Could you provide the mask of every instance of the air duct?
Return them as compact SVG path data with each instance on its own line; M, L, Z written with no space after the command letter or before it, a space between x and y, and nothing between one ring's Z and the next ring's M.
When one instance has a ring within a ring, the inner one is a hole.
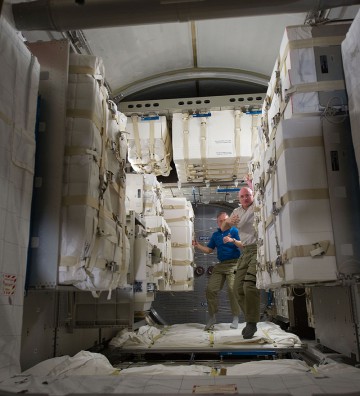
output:
M234 17L292 13L314 11L360 4L360 1L348 0L303 0L299 1L277 0L260 0L254 1L242 0L115 0L36 0L36 1L13 4L12 7L16 28L23 31L36 30L59 31L74 30L109 27L174 22L183 22L191 20L198 20Z

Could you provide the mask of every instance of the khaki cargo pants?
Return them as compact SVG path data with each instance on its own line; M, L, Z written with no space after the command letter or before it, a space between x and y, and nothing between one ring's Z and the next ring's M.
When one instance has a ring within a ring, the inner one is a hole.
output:
M238 261L238 267L236 273L234 285L234 291L241 309L244 314L246 322L260 322L260 290L256 288L256 272L257 244L249 245L242 248L242 254Z
M236 296L234 292L234 288L235 274L237 266L238 258L233 260L227 260L219 263L215 265L212 273L208 282L206 290L206 295L208 306L209 315L212 316L218 312L218 294L223 287L226 280L228 294L231 310L233 316L238 316L240 312L240 308L237 302Z

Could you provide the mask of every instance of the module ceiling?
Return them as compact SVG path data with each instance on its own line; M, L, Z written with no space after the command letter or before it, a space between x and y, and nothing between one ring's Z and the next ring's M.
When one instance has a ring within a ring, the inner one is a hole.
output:
M192 20L181 22L155 23L157 15L153 14L147 16L147 20L154 19L151 23L125 26L88 28L79 25L73 30L54 31L42 30L26 30L22 32L26 40L31 41L70 38L75 52L94 54L102 58L105 66L105 78L112 97L119 102L181 98L265 93L278 54L279 48L286 26L304 24L313 10L303 8L303 12L261 15L263 10L259 6L258 13L249 16L227 17L228 18ZM184 196L196 205L222 201L230 205L237 204L237 195L234 186L176 186L176 178L168 178L163 180L167 195L176 196ZM333 8L321 14L330 19L353 19L360 6L352 6ZM269 0L266 4L278 6L279 1ZM284 2L284 6L293 3L310 3L304 1ZM10 4L24 1L10 0ZM167 3L174 3L175 0L166 0ZM105 0L100 3L106 5L109 1ZM202 0L202 4L206 5L208 0ZM51 1L61 5L61 1ZM239 6L246 3L238 1ZM96 21L102 21L100 15ZM138 13L144 12L140 7ZM183 4L184 0L176 0ZM229 190L224 192L222 187Z
M216 19L204 19L184 22L152 23L113 27L85 28L63 32L23 31L24 35L28 41L46 40L50 38L71 37L76 51L91 53L102 58L105 64L106 80L113 96L118 100L140 100L237 94L258 93L265 92L278 52L281 40L286 26L303 24L312 9L299 13L264 15L260 6L257 11L258 15ZM353 18L359 5L332 9L324 15L329 18ZM147 21L155 20L159 17L155 14L146 17ZM309 3L309 1L297 1L296 4ZM206 12L207 0L202 3ZM109 1L97 2L106 6ZM61 8L61 2L54 2ZM278 6L278 2L274 2L274 7ZM245 6L240 1L238 6ZM139 7L138 13L144 11ZM273 3L269 0L268 7ZM82 3L87 5L90 1Z
M266 92L265 86L273 68L282 36L286 25L303 24L306 14L299 14L250 17L138 26L85 30L84 34L92 51L102 57L105 63L107 79L114 95L119 95L126 100L138 100L234 94Z

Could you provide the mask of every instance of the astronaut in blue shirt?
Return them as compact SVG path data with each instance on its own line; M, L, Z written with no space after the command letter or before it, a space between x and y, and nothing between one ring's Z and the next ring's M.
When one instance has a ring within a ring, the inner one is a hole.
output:
M240 309L235 296L233 288L237 266L237 261L241 254L240 249L242 245L240 239L237 227L232 227L225 231L221 231L221 224L230 216L225 212L220 212L217 216L217 221L218 229L213 233L207 246L202 245L196 241L192 242L194 246L206 254L211 254L216 248L219 262L215 265L212 273L209 279L206 290L206 296L208 304L209 315L209 319L206 324L204 330L209 330L216 322L216 314L218 311L218 295L226 280L228 293L233 319L230 328L238 328L238 318L240 313Z

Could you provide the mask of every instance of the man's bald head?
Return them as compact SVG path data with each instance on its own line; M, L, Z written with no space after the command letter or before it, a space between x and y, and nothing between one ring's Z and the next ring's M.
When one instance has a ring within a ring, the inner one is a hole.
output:
M253 191L248 187L242 187L239 192L239 199L240 203L245 209L250 206L253 202L254 198L253 197Z

